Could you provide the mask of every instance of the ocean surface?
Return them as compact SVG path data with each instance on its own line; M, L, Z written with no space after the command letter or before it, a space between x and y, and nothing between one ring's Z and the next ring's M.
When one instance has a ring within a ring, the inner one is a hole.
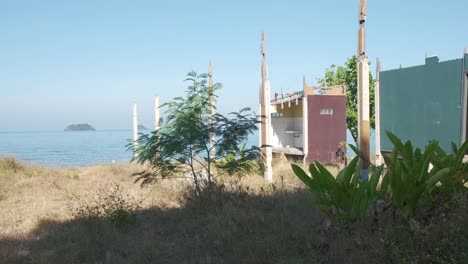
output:
M116 162L128 162L132 157L131 151L126 150L126 145L131 142L132 134L132 130L110 130L106 131L86 131L66 132L62 131L46 132L0 132L0 156L12 156L19 160L29 163L38 164L53 167L78 167ZM258 134L256 133L248 139L247 145L258 145ZM375 149L374 138L374 131L371 131L371 152L373 153ZM353 143L352 138L348 130L347 143ZM348 148L348 155L354 156L352 150Z

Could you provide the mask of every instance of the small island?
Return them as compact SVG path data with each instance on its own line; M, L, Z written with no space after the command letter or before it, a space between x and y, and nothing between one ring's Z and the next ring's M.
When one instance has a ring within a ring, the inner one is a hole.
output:
M93 131L97 130L95 128L88 124L72 124L68 126L63 130L66 131Z

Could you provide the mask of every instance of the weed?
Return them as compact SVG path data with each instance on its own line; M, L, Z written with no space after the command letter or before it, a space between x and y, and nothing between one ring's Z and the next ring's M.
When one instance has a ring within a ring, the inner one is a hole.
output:
M243 145L239 151L232 151L231 154L226 156L220 160L215 162L215 166L220 170L227 173L227 174L232 175L237 174L241 176L246 175L250 173L254 174L260 172L260 167L256 161L249 157L247 152L245 148L247 144L243 144Z
M25 168L23 164L15 159L11 157L4 157L0 159L0 169L5 170L16 172L24 171Z
M75 214L76 216L91 219L105 219L114 225L118 229L122 231L128 231L131 227L136 225L136 211L141 208L142 201L138 201L132 196L124 191L123 187L117 184L113 184L113 185L100 188L98 196L92 203L84 205L78 208Z

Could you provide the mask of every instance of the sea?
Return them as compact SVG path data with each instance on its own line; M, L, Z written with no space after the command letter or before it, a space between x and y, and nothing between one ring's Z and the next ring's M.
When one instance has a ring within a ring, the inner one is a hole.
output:
M42 131L20 132L0 132L0 157L5 156L9 156L28 163L60 168L67 167L80 167L94 165L113 163L129 162L132 157L132 152L127 149L126 145L130 143L133 134L131 130L104 130L100 131L75 131L71 132L59 131ZM259 136L255 132L245 143L249 146L258 144ZM373 129L371 132L371 153L375 152L374 135ZM354 144L351 134L348 132L347 139L348 143ZM348 147L348 156L354 156L353 151Z

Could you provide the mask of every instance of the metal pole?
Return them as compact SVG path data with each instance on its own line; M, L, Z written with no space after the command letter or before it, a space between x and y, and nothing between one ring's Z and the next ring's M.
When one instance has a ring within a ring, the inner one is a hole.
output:
M366 180L368 177L370 157L370 128L369 93L369 67L367 59L365 44L365 24L366 18L367 0L360 0L359 13L358 50L358 104L358 138L360 150L363 156L360 160L360 166L361 170L360 175L360 180Z
M380 166L383 162L381 152L381 142L380 138L381 134L380 129L380 77L381 65L380 60L381 59L377 58L376 63L376 70L375 91L375 96L374 100L375 104L375 155L376 159L375 162L376 166Z
M133 131L134 149L134 156L135 158L139 155L137 153L138 145L138 129L137 112L137 107L135 103L133 106Z
M269 140L270 126L270 90L267 72L266 52L265 45L265 37L263 32L262 35L261 45L262 63L261 71L262 77L262 83L260 93L261 120L261 151L262 157L264 164L264 178L269 182L273 181L271 164L272 160L272 153Z

